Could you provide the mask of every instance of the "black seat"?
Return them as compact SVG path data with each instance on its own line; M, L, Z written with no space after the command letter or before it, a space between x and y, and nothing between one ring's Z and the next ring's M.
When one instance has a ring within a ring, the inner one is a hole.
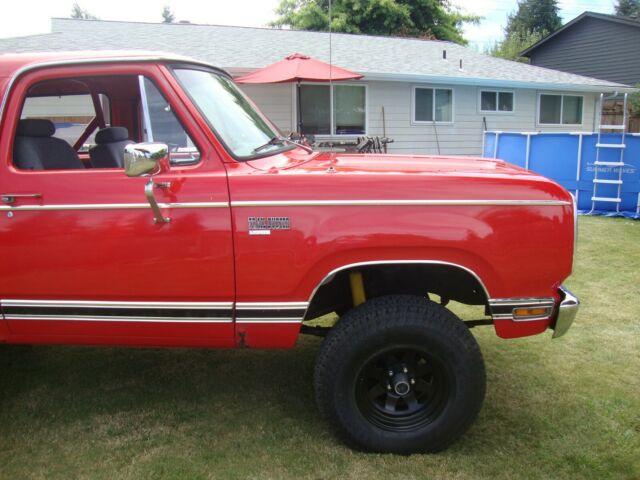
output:
M15 166L21 169L34 170L67 169L83 169L83 165L74 149L64 140L52 136L56 133L55 126L50 120L42 119L24 119L19 121L16 137L14 143L13 158Z
M92 166L95 168L122 168L124 163L124 153L126 145L133 143L128 137L128 130L124 127L109 127L99 130L95 137L96 146L89 150Z

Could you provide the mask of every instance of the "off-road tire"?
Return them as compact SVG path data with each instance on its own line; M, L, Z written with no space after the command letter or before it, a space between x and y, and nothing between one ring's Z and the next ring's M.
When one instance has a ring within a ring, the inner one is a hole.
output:
M442 451L456 441L472 424L481 408L485 393L485 369L481 352L476 341L462 321L447 309L422 297L394 295L372 299L346 313L326 337L317 356L314 375L315 396L319 410L337 435L352 447L367 451L405 454ZM415 392L410 400L395 393L406 389L405 375L412 376ZM381 386L376 384L383 363L391 380L381 379ZM375 397L382 386L392 393L384 392ZM405 358L407 362L393 362L395 358ZM423 386L422 392L418 392L418 384ZM407 359L418 358L413 364ZM415 397L424 399L422 405Z

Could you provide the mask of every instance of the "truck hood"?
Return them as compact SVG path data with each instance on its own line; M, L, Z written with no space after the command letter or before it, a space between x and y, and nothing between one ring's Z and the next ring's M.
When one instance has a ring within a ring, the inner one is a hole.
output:
M463 199L512 200L561 200L567 203L571 200L570 194L554 181L501 160L473 157L416 155L308 153L299 149L251 161L246 164L258 175L266 175L264 185L273 188L283 200L290 199L303 200L312 199L340 200L345 199L416 200ZM255 188L247 190L246 197L263 200L267 200L269 188L259 192Z
M315 153L310 155L305 152L301 154L299 149L282 154L248 162L254 168L261 170L281 171L294 169L299 172L304 171L311 173L326 172L330 173L379 174L435 174L474 175L499 174L514 175L531 174L525 170L500 160L477 157L380 154L351 154Z

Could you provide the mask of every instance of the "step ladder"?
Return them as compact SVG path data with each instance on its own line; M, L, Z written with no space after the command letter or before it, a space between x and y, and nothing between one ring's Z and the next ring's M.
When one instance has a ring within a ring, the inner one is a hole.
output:
M595 168L593 182L592 205L590 213L596 210L596 203L616 203L616 212L620 212L623 179L624 155L626 147L625 141L627 132L628 114L627 106L628 96L625 92L623 99L623 120L622 124L602 124L602 119L605 100L620 98L617 95L607 96L600 94L600 111L598 121L598 136L596 146L596 153ZM598 187L606 185L617 185L615 196L599 194ZM620 133L620 142L608 143L604 141L603 134L606 131L612 131L612 133ZM608 176L614 178L599 178L599 173L603 174L602 168L611 168L614 175ZM616 152L613 157L606 160L602 160L602 152L611 151Z

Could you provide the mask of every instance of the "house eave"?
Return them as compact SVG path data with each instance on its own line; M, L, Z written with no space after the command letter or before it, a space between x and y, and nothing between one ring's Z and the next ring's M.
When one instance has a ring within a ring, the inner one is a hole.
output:
M553 91L567 91L584 92L607 93L615 92L622 93L631 93L637 90L632 87L615 84L589 85L583 84L561 83L536 82L517 80L498 79L482 77L465 77L435 76L419 74L397 74L366 72L361 72L366 76L361 80L378 81L389 81L419 83L428 83L452 85L492 87L503 88L531 89Z

